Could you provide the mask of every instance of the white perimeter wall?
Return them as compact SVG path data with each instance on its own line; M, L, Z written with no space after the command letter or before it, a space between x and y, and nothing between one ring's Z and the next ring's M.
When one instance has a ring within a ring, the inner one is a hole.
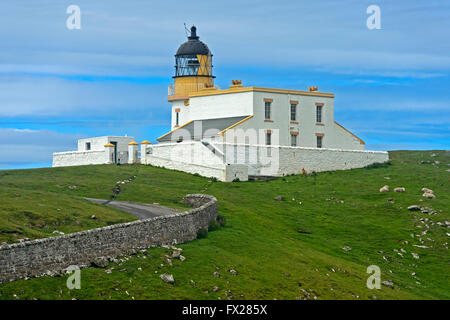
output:
M226 166L220 157L211 152L208 148L198 141L189 141L191 142L169 143L164 143L156 145L151 145L147 147L147 153L144 161L142 158L143 163L191 173L197 173L206 177L214 177L221 181L225 181L225 174Z
M74 151L54 153L53 156L53 167L69 166L86 165L99 164L103 164L107 163L107 151L104 147L102 151Z
M292 147L280 146L273 146L269 147L264 145L252 146L247 146L244 144L222 144L218 143L214 145L225 154L225 162L233 164L248 164L248 175L257 175L280 176L288 174L301 174L303 167L309 174L313 171L319 172L323 171L342 170L357 168L361 168L374 163L382 163L388 161L389 157L387 152L377 151L351 150L319 148Z

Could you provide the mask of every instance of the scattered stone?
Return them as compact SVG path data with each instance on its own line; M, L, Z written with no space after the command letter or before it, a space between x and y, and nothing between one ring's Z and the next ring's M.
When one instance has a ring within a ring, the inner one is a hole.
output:
M213 288L214 293L215 292L219 291L219 287L215 286Z
M174 283L174 280L173 275L169 274L161 274L160 277L163 281L167 283L172 284Z
M382 281L381 284L383 284L383 285L392 289L394 288L394 285L392 281Z
M283 200L283 197L279 195L280 196L275 197L274 200L281 201Z
M100 258L96 258L91 262L92 266L101 268L105 268L108 264L108 260L104 257L98 257Z
M93 215L89 218L93 219L97 219L98 218L94 215Z
M426 246L418 245L412 245L419 248L427 249L430 247Z
M72 185L68 186L68 188L72 190L73 190L78 188L78 186Z
M298 233L307 234L311 234L311 232L305 230L299 229L297 231Z
M219 278L220 276L220 275L216 270L213 274L215 278L216 277Z
M389 187L390 186L386 185L384 186L378 190L380 191L378 192L389 192Z
M422 209L417 205L411 205L406 208L410 211L419 211Z
M394 192L404 192L407 190L403 187L396 187L395 189L394 187Z
M419 259L419 255L415 253L411 253L412 255L415 259Z
M180 255L179 258L182 262L186 260L186 258L182 255Z
M172 258L179 258L181 254L181 252L177 250L175 251L173 251L172 256Z
M341 249L347 252L352 250L349 246L345 246Z
M232 269L228 271L233 275L237 275L238 274L236 270Z
M384 179L388 180L392 179L389 177L384 177Z
M52 234L64 235L64 232L63 232L56 230L52 232L54 233ZM23 240L25 239L20 239Z

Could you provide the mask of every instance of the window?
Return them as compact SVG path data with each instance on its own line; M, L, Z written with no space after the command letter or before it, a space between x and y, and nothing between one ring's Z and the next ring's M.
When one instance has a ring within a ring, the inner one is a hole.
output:
M270 132L266 132L266 145L271 145L271 134Z
M322 144L323 136L319 136L315 137L317 138L317 148L322 148Z
M316 108L316 121L317 123L321 123L322 121L322 106L317 105Z
M271 102L267 102L266 100L265 105L265 118L266 120L270 120L271 118Z
M291 138L291 146L293 147L297 146L297 135L293 135L292 133Z
M176 126L180 125L179 124L179 112L176 112Z
M85 148L86 146L86 151L92 150L91 149L91 143L89 142L87 142Z
M297 104L291 104L290 113L291 121L296 121L296 114Z

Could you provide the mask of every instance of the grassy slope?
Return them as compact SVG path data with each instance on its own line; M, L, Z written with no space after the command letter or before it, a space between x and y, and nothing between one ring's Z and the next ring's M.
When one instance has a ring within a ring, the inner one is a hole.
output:
M132 257L121 266L111 263L112 274L106 274L104 269L87 268L82 270L82 289L69 291L65 285L66 277L22 280L0 285L0 299L11 299L15 293L21 298L84 299L175 299L214 299L231 297L235 299L293 299L304 296L303 289L320 299L369 299L375 296L382 299L397 298L450 299L449 252L443 245L448 242L447 229L434 224L423 238L430 249L416 248L412 244L423 245L411 233L418 234L423 231L419 218L428 218L436 222L449 220L449 155L442 151L426 152L399 151L390 153L393 165L381 168L348 170L318 174L315 185L313 177L291 176L268 182L221 183L183 173L145 166L106 166L10 171L0 172L0 227L22 228L24 238L46 236L46 230L24 228L23 223L27 218L19 212L39 210L42 219L52 221L60 213L53 208L62 207L68 220L75 213L85 217L85 222L106 224L115 220L132 219L128 215L84 201L82 196L107 198L116 181L134 175L138 169L137 179L124 187L118 199L162 204L182 209L180 199L187 193L203 192L214 195L219 199L219 212L227 218L227 226L209 233L207 238L181 245L186 262L174 261L173 267L166 266L165 259L166 249L156 248ZM396 289L367 290L366 285L366 267L373 264L378 265L382 272L382 280L393 280ZM427 205L443 212L432 216L405 210L411 204ZM406 193L379 193L378 189L385 184L406 187ZM175 285L164 284L158 277L163 272L174 274ZM433 189L437 197L433 200L424 199L420 190L423 186ZM45 204L52 217L47 219L37 202ZM68 223L62 231L79 230L79 226ZM440 161L440 165L420 164L421 160ZM407 251L403 259L393 250L401 248ZM93 213L97 215L104 214L99 221L87 218ZM239 273L236 277L226 271L235 268ZM61 186L70 185L80 186L75 191ZM30 200L36 191L42 201ZM297 233L298 228L312 232L308 234ZM273 199L280 194L285 200L280 202ZM420 254L419 260L412 258L411 252ZM212 275L216 270L222 275L217 279ZM348 252L342 250L343 245L353 249ZM218 292L212 292L213 285L220 287ZM16 192L22 196L15 199Z

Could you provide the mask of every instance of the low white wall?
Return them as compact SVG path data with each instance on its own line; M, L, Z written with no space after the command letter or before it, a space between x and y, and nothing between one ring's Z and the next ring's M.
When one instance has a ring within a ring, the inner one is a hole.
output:
M257 175L280 176L288 174L301 174L303 167L309 174L313 171L319 172L323 171L340 170L359 168L375 163L382 163L388 161L389 157L387 152L379 151L349 150L322 148L295 147L277 146L254 145L250 146L243 144L218 143L214 145L225 154L225 163L245 164L248 165L248 175Z
M84 165L99 164L103 164L107 163L107 149L102 151L79 151L59 152L53 154L53 167L70 166Z
M199 141L189 141L191 142L171 143L163 143L156 145L149 145L146 150L146 155L145 160L141 159L142 163L158 166L170 169L178 170L207 177L214 177L221 181L225 181L226 177L225 174L226 166L221 159Z

